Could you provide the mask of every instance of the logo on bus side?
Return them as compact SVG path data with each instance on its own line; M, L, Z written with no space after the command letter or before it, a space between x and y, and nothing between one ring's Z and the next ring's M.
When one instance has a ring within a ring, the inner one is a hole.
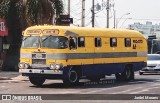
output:
M133 43L143 43L143 40L133 40Z
M136 49L137 48L137 44L142 43L143 43L143 40L133 40L133 49Z

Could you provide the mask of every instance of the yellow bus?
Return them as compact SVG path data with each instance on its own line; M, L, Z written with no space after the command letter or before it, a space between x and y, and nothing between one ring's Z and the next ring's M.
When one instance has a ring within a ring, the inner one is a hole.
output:
M45 25L39 26L33 26L26 29L23 33L23 40L21 50L19 68L19 72L24 76L28 76L31 83L35 85L40 86L44 83L46 79L62 79L64 83L70 85L78 83L81 78L85 78L89 79L93 81L98 81L107 75L115 74L117 80L129 81L134 79L134 72L139 70L146 66L147 56L147 45L145 37L137 31L123 29L123 30L114 29L98 28L74 27L61 26Z

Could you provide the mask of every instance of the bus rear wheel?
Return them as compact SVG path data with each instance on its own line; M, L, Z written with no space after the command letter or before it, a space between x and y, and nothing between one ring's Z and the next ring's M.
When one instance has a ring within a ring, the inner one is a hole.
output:
M118 81L123 81L122 74L121 73L117 73L118 74L115 74L117 82Z
M42 86L42 85L45 81L46 79L45 78L33 77L29 77L30 82L34 85L38 86Z
M122 74L124 81L127 81L134 80L134 72L130 66L126 66L126 67L123 73Z
M67 77L63 79L63 82L64 84L69 86L74 85L79 83L79 78L80 80L79 75L77 71L73 69L74 70L70 70L68 73Z
M123 72L124 73L119 73L115 74L117 82L118 81L127 81L134 80L134 72L130 66L126 66Z

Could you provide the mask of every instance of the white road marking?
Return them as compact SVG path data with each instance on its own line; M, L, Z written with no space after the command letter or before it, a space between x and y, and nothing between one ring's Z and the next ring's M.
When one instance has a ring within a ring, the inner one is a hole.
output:
M138 94L144 92L146 92L152 89L160 88L160 87L152 87L143 89L140 91L132 92L128 94Z
M125 87L125 85L123 86L114 87L102 89L99 90L97 87L97 90L88 92L82 93L80 94L90 94L100 92L112 89L120 88L121 87Z
M127 93L131 91L143 88L144 87L137 87L133 89L130 89L118 92L110 93L113 94L118 94Z

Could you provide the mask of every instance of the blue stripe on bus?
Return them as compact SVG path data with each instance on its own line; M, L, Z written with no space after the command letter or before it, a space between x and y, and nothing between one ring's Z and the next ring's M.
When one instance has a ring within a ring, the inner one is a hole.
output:
M112 74L121 73L124 71L126 65L131 65L133 66L132 70L133 68L133 71L137 71L142 69L145 65L146 67L146 62L133 62L135 63L131 62L133 63L116 63L104 64L100 64L84 65L77 65L78 68L78 66L81 67L83 76L98 76L102 75L100 76L108 75ZM34 74L26 73L22 73L23 76L30 76L39 77L43 77L47 79L61 79L65 78L68 74L68 71L74 67L72 66L66 66L68 67L64 67L63 70L63 75L58 75L44 74L46 75L42 74Z

